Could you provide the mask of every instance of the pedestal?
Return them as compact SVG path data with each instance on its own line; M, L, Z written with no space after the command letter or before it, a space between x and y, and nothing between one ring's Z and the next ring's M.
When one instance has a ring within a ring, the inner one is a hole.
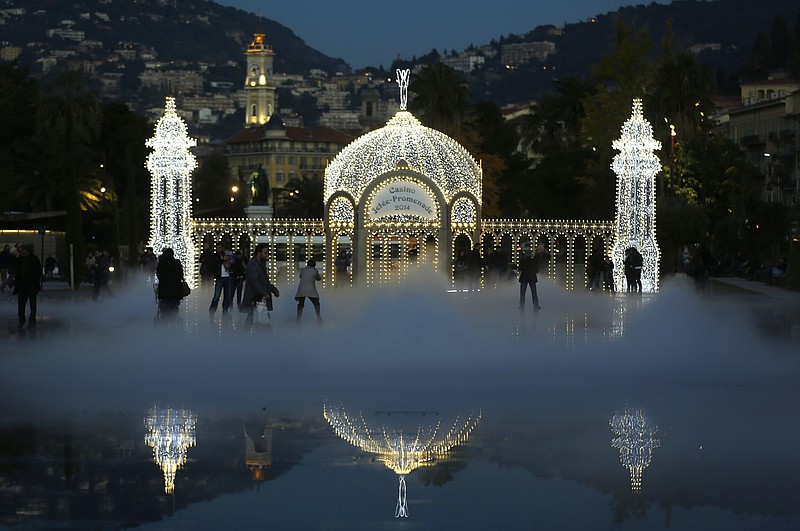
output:
M272 206L268 205L251 205L244 209L247 218L251 219L255 218L264 219L272 219L274 210Z

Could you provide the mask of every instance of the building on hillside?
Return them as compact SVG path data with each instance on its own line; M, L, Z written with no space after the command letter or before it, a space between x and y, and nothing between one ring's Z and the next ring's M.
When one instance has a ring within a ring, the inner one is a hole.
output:
M246 128L225 141L225 151L234 183L239 181L251 187L253 176L261 170L267 177L271 189L275 191L283 189L291 179L306 177L322 177L327 164L348 144L353 140L353 136L338 130L323 126L310 128L285 126L279 115L275 112L267 124Z
M728 112L720 121L727 138L735 142L746 152L748 161L761 175L760 191L763 199L770 202L781 202L791 205L797 204L800 199L800 132L800 81L770 80L762 82L741 85L741 106Z
M544 62L548 56L556 52L556 47L555 43L548 41L537 42L510 44L503 45L501 51L501 60L502 64L510 66L516 66L524 64L534 59Z
M441 57L440 62L458 71L466 73L470 73L484 64L485 58L481 55L473 53L463 53L456 56Z

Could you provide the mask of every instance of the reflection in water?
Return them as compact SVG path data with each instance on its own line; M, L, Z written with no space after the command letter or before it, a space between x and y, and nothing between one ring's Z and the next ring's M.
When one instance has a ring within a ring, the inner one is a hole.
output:
M641 488L643 471L650 464L652 457L652 450L660 446L660 440L654 438L658 428L644 413L641 409L630 411L626 408L623 414L614 415L610 421L611 430L618 436L612 439L612 447L620 449L620 460L623 466L629 469L631 477L631 492L639 492Z
M405 476L419 467L432 465L435 460L444 458L453 447L465 444L480 420L480 412L463 420L457 416L448 431L443 431L441 418L438 418L435 424L421 425L413 432L405 433L400 429L383 425L376 427L369 426L361 413L356 417L350 417L342 406L334 407L325 404L324 409L324 416L339 437L362 450L376 455L379 461L399 475L398 499L395 517L408 517Z
M197 444L195 434L197 417L190 410L154 407L149 411L148 416L144 419L146 430L144 442L153 449L153 460L162 468L165 484L165 492L171 495L174 491L174 484L176 472L187 461L187 449Z
M250 471L253 481L260 481L264 479L264 471L272 466L272 449L273 429L270 425L265 425L260 436L256 438L250 436L245 428L244 432L245 436L245 464Z

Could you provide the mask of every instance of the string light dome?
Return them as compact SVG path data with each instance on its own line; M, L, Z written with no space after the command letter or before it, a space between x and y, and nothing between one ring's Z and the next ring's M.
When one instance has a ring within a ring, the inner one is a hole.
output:
M361 136L342 150L326 169L324 199L326 203L332 195L339 191L347 191L357 203L367 187L375 178L395 169L399 161L405 161L408 167L431 179L439 187L448 203L457 192L468 191L481 201L482 169L464 147L447 135L422 125L409 111L399 111L384 127Z

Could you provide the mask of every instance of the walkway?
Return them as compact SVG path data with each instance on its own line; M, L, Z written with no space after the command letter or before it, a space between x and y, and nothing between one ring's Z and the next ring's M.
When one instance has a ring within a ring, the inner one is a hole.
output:
M729 285L745 290L753 292L791 304L800 305L800 292L788 290L783 288L772 285L768 285L761 281L749 281L745 279L736 277L716 277L711 279L712 281Z

